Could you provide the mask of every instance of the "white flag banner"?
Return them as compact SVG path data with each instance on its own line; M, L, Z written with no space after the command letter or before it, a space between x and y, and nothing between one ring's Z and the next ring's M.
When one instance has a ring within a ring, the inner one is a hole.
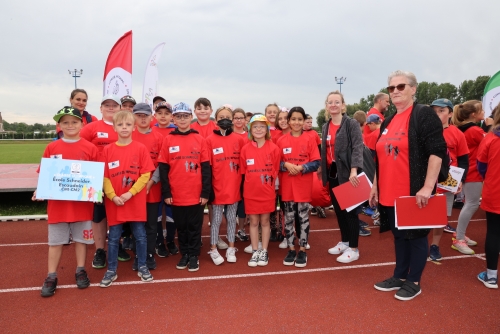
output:
M143 87L142 100L143 102L149 104L153 108L153 98L157 95L158 81L158 69L157 64L160 58L165 42L156 46L153 50L147 64L145 74Z
M104 72L103 89L103 96L111 94L122 98L123 96L132 94L132 31L129 31L122 36L115 44L109 53Z
M500 102L500 71L491 77L486 85L484 90L483 103L483 108L485 112L485 117L490 117L493 110Z

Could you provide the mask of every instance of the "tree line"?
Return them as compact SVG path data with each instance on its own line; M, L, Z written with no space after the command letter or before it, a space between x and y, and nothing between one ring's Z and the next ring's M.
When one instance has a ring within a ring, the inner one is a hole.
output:
M7 122L4 118L3 123L3 127L5 131L14 131L18 133L32 133L38 131L41 133L49 132L51 130L55 130L57 126L53 123L49 123L45 124L36 123L32 125L29 125L23 122L19 123L17 122L11 123Z
M439 84L435 82L428 82L424 81L418 84L416 94L416 102L423 104L430 104L435 100L439 98L447 98L455 105L470 100L482 100L484 89L491 76L480 76L473 80L465 80L457 87L450 83L443 83ZM352 116L356 111L361 110L367 112L373 105L373 100L377 91L373 94L369 94L366 98L361 98L358 103L350 104L346 104L346 112L348 116ZM317 119L317 124L320 129L326 121L324 114L326 109L321 109L318 114ZM387 110L386 115L390 115L396 112L394 105L391 104L388 111ZM386 88L382 88L379 92L388 93Z

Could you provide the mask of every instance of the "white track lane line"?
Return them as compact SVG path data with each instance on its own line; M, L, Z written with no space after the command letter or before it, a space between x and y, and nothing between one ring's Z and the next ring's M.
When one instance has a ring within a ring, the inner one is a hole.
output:
M203 281L227 279L243 278L282 275L297 274L332 271L365 268L395 265L395 262L386 262L384 263L380 263L360 265L343 266L309 269L303 269L284 271L267 272L248 274L221 275L217 276L190 277L190 278L162 279L154 280L150 282L143 282L139 280L133 281L117 282L113 282L112 285L128 285L147 284L170 283L180 282ZM27 288L0 289L0 293L26 292L27 291L39 291L42 287L29 287ZM443 257L443 260L449 260L479 257L485 254L477 254L477 256L465 255L452 256L448 257ZM59 289L68 289L72 288L77 289L76 285L61 285L56 287ZM99 287L99 283L94 283L89 285L92 287Z
M20 244L0 244L0 247L5 247L24 246L30 246L43 245L47 245L47 243L22 243ZM310 232L324 232L339 231L338 227L335 229L326 229L314 230L310 230ZM473 219L469 221L484 221L487 219ZM369 226L370 229L379 228L379 226ZM202 236L202 238L210 238L210 234L206 236ZM219 236L224 237L224 234ZM449 221L452 222L458 222L456 221Z

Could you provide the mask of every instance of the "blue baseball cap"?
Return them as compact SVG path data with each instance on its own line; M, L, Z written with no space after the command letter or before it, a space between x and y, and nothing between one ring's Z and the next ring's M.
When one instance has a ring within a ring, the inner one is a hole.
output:
M429 106L448 107L452 113L453 111L453 105L450 100L443 98L433 101L432 104Z
M172 114L181 113L187 113L192 114L192 110L187 103L181 102L173 106L172 110Z
M377 123L377 125L381 121L379 116L375 114L372 114L367 117L366 122L368 124L373 123Z

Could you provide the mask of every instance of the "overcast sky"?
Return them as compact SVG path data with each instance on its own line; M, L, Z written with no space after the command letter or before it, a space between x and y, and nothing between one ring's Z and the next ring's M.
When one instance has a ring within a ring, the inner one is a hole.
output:
M111 47L126 31L133 30L133 96L140 100L146 63L153 48L161 42L167 42L158 65L160 78L159 93L173 104L182 101L192 105L199 96L211 99L214 109L226 102L252 112L263 112L266 104L274 102L289 108L299 105L315 117L324 104L327 93L339 88L333 77L348 77L342 88L347 103L354 103L386 86L388 73L398 69L409 70L416 74L418 81L450 82L458 86L461 81L483 75L492 75L500 69L500 50L498 22L499 1L363 1L312 0L192 1L94 1L19 1L2 2L0 14L0 111L7 122L50 123L55 112L68 103L69 94L74 87L74 80L68 73L68 69L83 69L83 76L78 79L78 87L86 89L89 94L88 111L100 118L99 106L102 95L104 65Z

